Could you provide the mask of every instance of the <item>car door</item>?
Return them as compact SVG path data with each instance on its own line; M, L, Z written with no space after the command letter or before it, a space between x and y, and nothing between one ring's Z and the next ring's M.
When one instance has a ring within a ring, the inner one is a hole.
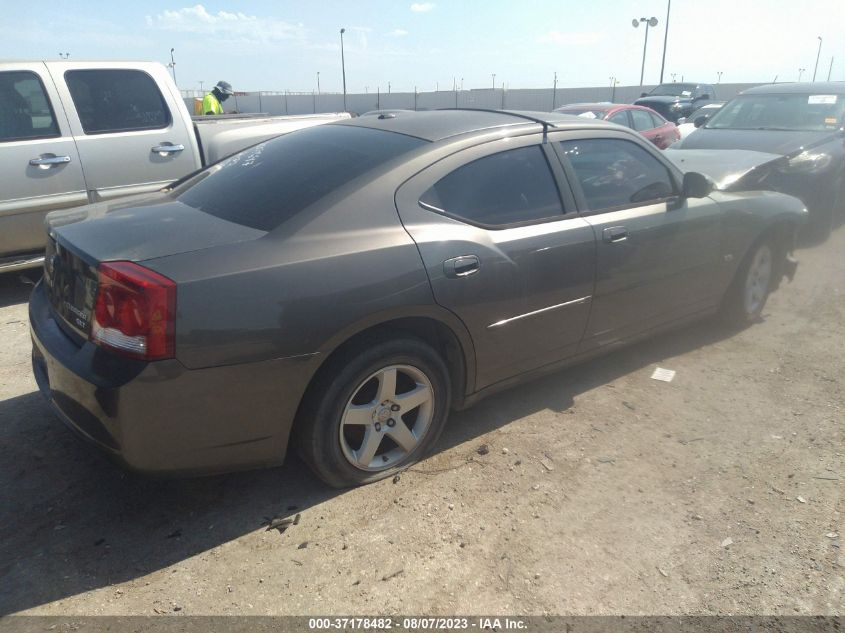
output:
M614 344L632 336L713 307L719 300L714 280L718 264L721 215L718 204L710 199L683 199L680 195L680 174L646 143L614 133L586 132L572 134L554 143L575 191L575 196L583 217L594 228L597 240L597 274L591 312L581 351Z
M75 143L56 90L43 63L17 63L0 72L0 189L0 259L41 250L45 243L43 217L51 210L87 203L86 185Z
M185 108L170 95L165 80L154 75L164 70L149 65L136 68L74 62L51 62L49 67L64 100L75 104L70 116L70 124L84 165L88 187L93 201L156 190L196 169L200 165L191 130L187 128L181 110Z
M629 113L631 116L633 124L633 129L639 133L657 146L662 148L664 138L660 130L656 129L650 113L644 110L636 109L632 109Z
M568 188L561 192L557 184L564 178L560 163L538 135L497 140L455 153L417 174L398 190L395 201L404 226L415 241L424 262L436 301L462 319L474 339L477 369L476 386L480 388L574 354L582 338L587 321L595 271L595 247L592 226L575 212L575 203Z

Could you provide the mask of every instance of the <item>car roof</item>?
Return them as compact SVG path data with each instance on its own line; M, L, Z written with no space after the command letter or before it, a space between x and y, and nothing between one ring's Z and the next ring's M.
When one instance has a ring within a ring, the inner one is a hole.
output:
M472 134L482 134L492 129L533 125L542 125L557 129L574 129L613 125L599 120L589 120L566 114L550 112L468 109L448 109L425 111L392 111L383 115L359 117L334 123L331 125L348 125L393 131L434 142L459 135Z
M767 84L748 89L742 92L743 95L748 94L845 94L845 82L804 82L798 83Z

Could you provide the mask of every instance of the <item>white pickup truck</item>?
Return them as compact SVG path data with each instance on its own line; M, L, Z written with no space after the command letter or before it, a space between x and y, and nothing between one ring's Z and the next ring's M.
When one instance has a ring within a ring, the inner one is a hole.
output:
M177 87L162 64L143 62L37 61L33 62L0 62L0 273L40 265L45 241L43 218L49 211L158 190L171 182L246 147L292 130L350 117L346 113L298 116L233 116L191 118Z

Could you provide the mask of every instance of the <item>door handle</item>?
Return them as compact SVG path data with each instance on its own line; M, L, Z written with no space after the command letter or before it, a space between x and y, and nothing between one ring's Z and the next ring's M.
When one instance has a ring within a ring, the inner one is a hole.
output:
M70 156L57 156L49 154L45 154L37 158L34 158L29 161L30 166L35 166L41 169L49 169L55 166L71 162Z
M183 151L185 148L183 144L174 144L164 143L155 146L151 148L151 152L159 154L161 156L165 156L169 154L176 153Z
M627 240L628 234L628 229L623 226L617 226L615 227L608 227L603 229L602 236L603 241L607 243L615 243Z
M476 255L467 255L453 258L446 260L443 264L445 276L451 278L457 278L469 276L477 272L480 268L480 261Z

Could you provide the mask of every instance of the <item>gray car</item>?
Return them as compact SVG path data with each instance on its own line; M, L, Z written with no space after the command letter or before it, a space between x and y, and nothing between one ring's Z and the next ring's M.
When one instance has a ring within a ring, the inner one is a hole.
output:
M713 192L711 181L696 172L684 172L633 131L605 122L548 113L433 111L365 117L297 132L253 147L150 197L50 215L45 275L30 299L34 373L43 393L64 423L131 468L150 473L199 473L280 464L291 440L318 475L334 487L372 482L409 466L433 447L450 411L524 379L616 348L621 344L718 312L743 325L759 317L769 293L795 267L788 255L794 230L807 214L799 200L782 194Z

